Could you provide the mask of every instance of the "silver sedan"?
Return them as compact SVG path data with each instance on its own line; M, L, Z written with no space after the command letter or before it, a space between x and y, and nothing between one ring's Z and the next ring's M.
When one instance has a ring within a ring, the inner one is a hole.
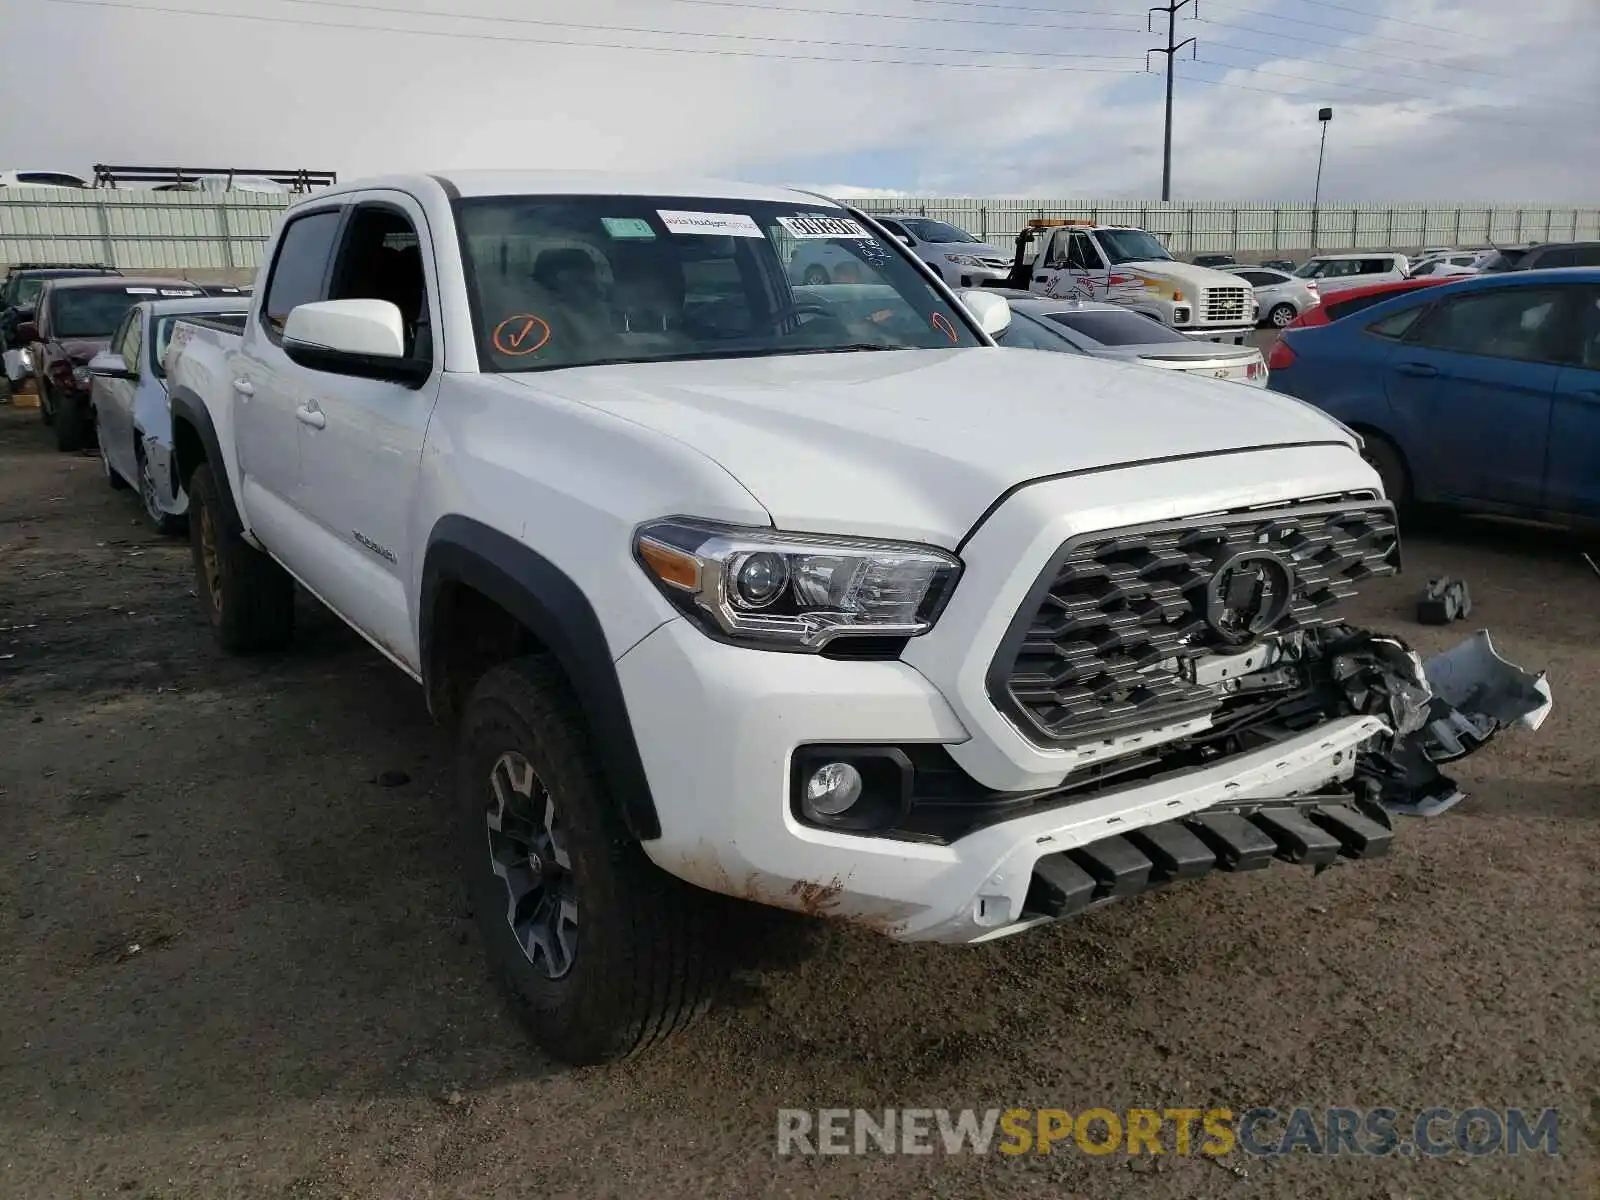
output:
M1265 387L1269 373L1259 348L1196 341L1143 314L1114 304L1046 298L1018 291L997 289L1012 308L1012 323L996 338L1003 347L1084 354Z
M1224 268L1229 273L1238 275L1251 285L1255 292L1261 322L1277 328L1285 328L1299 315L1318 305L1322 301L1317 283L1274 268L1250 265L1238 265Z
M172 430L163 359L174 326L180 318L218 318L242 324L250 299L198 296L193 299L146 301L132 307L114 334L109 347L90 361L92 410L106 479L114 489L137 485L146 515L158 533L176 533L183 527L189 500L176 478L172 458Z

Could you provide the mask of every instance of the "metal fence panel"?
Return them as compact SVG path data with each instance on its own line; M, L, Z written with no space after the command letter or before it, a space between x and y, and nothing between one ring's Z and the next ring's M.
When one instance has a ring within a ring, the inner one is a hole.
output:
M1175 254L1224 251L1258 256L1351 248L1415 250L1428 245L1476 246L1534 241L1600 240L1600 206L1544 205L1449 205L1400 202L1355 205L1218 201L1147 202L1126 200L918 197L858 201L867 211L916 213L955 224L981 239L1008 248L1030 218L1080 218L1144 228L1161 237ZM261 250L291 198L272 194L6 189L0 192L0 262L92 260L130 270L199 270L248 274L257 267Z

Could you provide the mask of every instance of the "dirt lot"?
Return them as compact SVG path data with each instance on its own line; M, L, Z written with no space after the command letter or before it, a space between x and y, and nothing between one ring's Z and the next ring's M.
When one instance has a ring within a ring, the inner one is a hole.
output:
M530 1052L487 979L444 838L446 749L410 683L310 603L293 653L271 661L222 660L195 616L185 545L145 533L130 495L106 488L97 457L56 455L34 412L0 405L0 1197L277 1197L723 1196L1568 1197L1599 1195L1600 918L1600 580L1561 539L1458 528L1410 537L1407 579L1368 594L1359 614L1434 650L1456 635L1412 625L1405 600L1433 572L1461 573L1508 656L1550 669L1559 706L1541 734L1509 736L1458 772L1473 795L1446 819L1408 823L1390 859L1313 876L1291 868L1208 880L982 949L899 947L855 931L776 921L737 991L688 1037L632 1066L572 1073ZM1298 1105L1558 1107L1560 1157L1325 1159L1090 1157L1069 1147L1049 1156L775 1157L776 1109L837 1106L1290 1107Z

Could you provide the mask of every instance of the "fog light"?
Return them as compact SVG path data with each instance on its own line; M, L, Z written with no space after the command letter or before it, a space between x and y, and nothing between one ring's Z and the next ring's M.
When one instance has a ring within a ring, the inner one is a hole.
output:
M816 770L806 782L804 795L805 805L819 816L836 816L845 812L860 799L863 789L862 776L856 767L848 763L835 762L825 764Z

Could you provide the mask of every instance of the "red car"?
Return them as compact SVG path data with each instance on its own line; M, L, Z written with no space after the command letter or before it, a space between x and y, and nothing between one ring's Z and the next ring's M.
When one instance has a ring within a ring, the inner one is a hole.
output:
M1299 315L1285 329L1295 329L1324 325L1405 292L1459 280L1471 276L1426 276L1419 278L1386 281L1382 283L1340 290L1323 299L1321 303ZM1293 354L1281 339L1273 343L1268 358L1269 371L1288 366Z

